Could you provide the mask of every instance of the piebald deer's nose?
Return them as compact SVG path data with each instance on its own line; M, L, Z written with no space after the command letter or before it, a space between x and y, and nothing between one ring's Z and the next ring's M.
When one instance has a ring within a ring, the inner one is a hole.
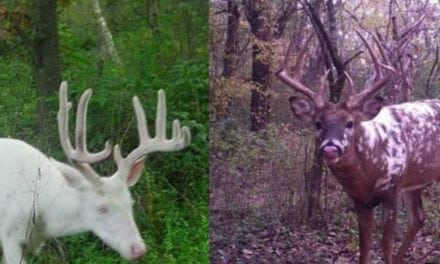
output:
M334 159L338 157L339 156L339 152L337 147L335 146L329 145L331 146L326 146L322 149L322 153L325 159Z
M144 244L133 244L130 249L132 258L135 259L137 259L143 256L146 252L146 248Z

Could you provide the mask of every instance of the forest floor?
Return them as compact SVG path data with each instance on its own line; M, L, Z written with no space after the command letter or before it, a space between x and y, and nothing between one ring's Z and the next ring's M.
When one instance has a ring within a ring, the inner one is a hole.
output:
M358 237L355 222L347 226L342 226L335 223L327 223L325 227L318 230L299 226L294 228L279 224L265 224L263 220L256 217L243 214L239 215L228 213L224 211L212 211L210 215L210 241L211 245L210 258L210 263L217 264L254 264L258 263L283 264L302 264L315 263L324 264L328 263L334 264L356 263L359 256L358 249ZM425 225L422 231L418 233L410 249L406 259L406 263L429 264L440 264L440 243L439 239L440 231ZM376 230L372 247L369 253L370 263L375 264L384 263L381 259L382 252L379 244L380 232ZM396 240L400 245L401 233ZM404 230L404 226L400 226L399 230Z

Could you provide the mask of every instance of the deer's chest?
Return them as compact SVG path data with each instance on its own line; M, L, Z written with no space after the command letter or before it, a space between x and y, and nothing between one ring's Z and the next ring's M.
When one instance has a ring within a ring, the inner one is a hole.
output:
M359 152L353 153L353 158L349 161L345 161L350 166L342 167L336 167L330 168L337 179L344 188L345 192L352 198L369 206L374 207L382 198L395 190L398 185L401 181L407 169L407 159L405 146L401 144L396 144L387 138L383 149L370 149L366 151L366 145L363 152Z

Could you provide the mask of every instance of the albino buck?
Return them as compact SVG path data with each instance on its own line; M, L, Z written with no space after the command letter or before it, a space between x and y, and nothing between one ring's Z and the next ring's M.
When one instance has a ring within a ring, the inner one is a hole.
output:
M134 220L132 209L133 201L130 194L129 188L137 182L141 174L145 155L157 151L177 151L189 145L191 133L187 127L182 128L176 119L173 124L173 139L166 139L166 117L165 94L161 89L158 93L158 102L155 138L150 138L146 124L144 111L137 97L133 97L133 103L136 116L140 145L124 158L118 145L114 146L113 156L118 169L111 177L101 177L92 169L91 164L99 162L109 157L112 151L111 145L107 142L104 150L98 153L89 153L86 144L86 119L88 102L91 96L91 90L85 91L81 97L77 111L75 142L76 149L73 148L68 136L68 112L72 104L67 101L67 83L63 82L59 90L60 107L58 115L59 134L62 147L66 156L72 165L59 162L46 156L37 149L22 141L11 139L0 139L1 158L0 195L0 236L3 252L3 263L12 264L25 263L24 256L26 252L38 250L46 238L63 236L80 232L91 231L126 259L130 260L142 257L147 251Z
M421 196L423 189L431 183L440 180L440 100L425 100L388 106L382 106L380 98L371 98L392 79L395 72L379 40L373 36L385 63L379 62L366 40L358 33L367 48L373 61L376 72L375 82L358 94L353 93L351 78L346 74L350 84L347 97L335 104L324 100L324 77L317 92L301 83L299 73L302 66L305 48L300 54L294 76L289 76L285 67L276 74L279 78L295 90L307 96L309 100L296 97L290 97L291 110L297 118L313 122L323 159L344 189L354 202L359 223L360 249L360 263L368 263L368 253L372 240L372 231L374 223L373 207L383 204L383 229L382 246L385 263L401 263L414 237L423 224L424 216ZM402 197L409 216L409 224L401 245L393 262L393 245L399 197Z

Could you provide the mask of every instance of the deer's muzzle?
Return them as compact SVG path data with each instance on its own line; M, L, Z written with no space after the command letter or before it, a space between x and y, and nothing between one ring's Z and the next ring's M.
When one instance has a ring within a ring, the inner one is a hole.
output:
M322 146L321 147L320 151L325 161L331 161L335 160L341 156L342 154L342 149L331 141L328 142L328 143Z

